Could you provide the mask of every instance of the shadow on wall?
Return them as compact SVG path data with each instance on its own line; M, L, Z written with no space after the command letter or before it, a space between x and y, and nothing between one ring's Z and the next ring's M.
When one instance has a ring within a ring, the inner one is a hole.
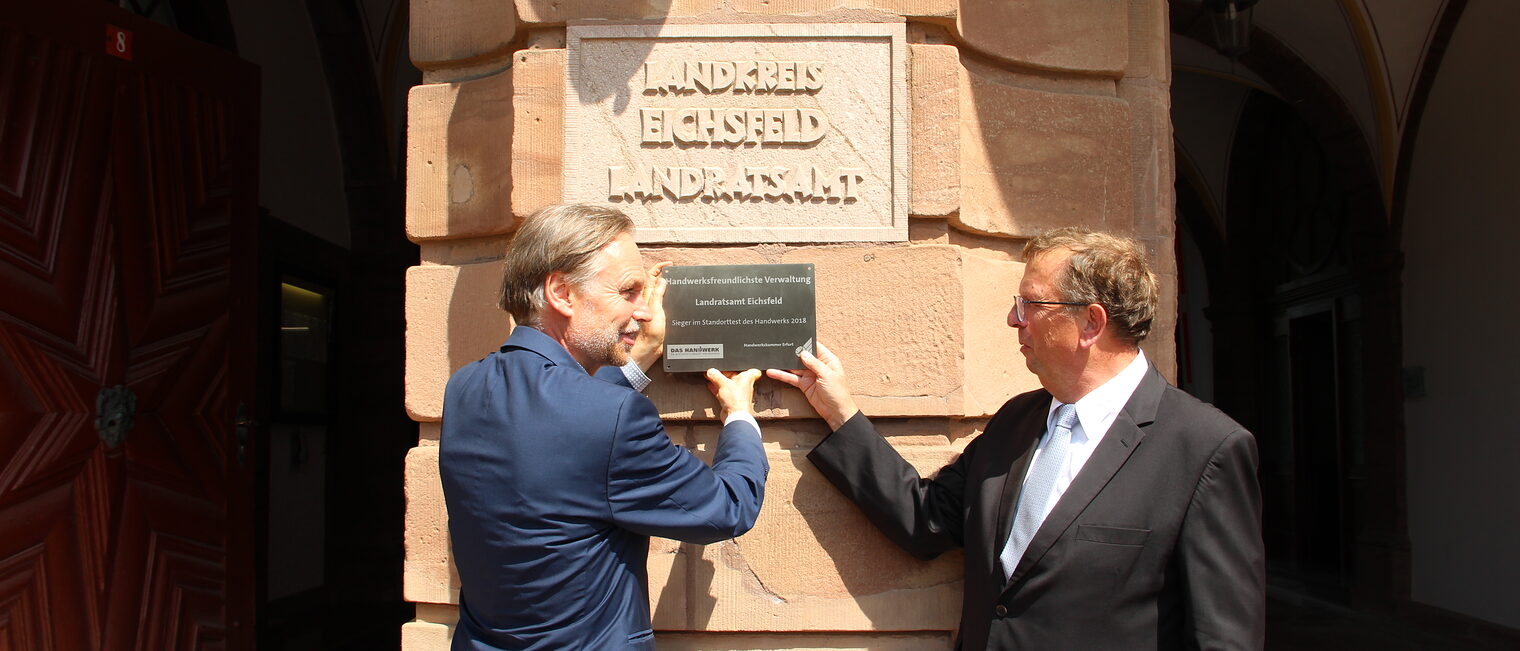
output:
M704 546L655 541L653 559L665 551L680 557L670 565L668 582L657 589L655 629L697 631L728 628L733 621L752 621L754 611L763 612L766 625L793 631L815 630L940 631L953 629L958 618L963 567L959 551L929 562L914 559L885 538L856 506L839 493L806 458L807 452L828 433L822 424L811 421L775 421L765 430L771 461L766 504L753 531L738 539ZM718 428L705 424L688 426L684 443L706 459ZM948 453L941 446L908 446L905 454L919 467L940 467ZM652 584L659 585L665 564L651 562ZM889 435L903 423L885 420ZM692 432L702 432L700 448Z
M806 457L806 449L792 452L793 464L801 476L792 498L799 514L823 550L844 589L870 621L874 630L956 629L960 610L961 579L965 574L961 550L951 551L929 562L914 558L891 541L852 503L829 484ZM892 593L903 591L919 593L916 597L904 599ZM915 612L904 612L905 607Z

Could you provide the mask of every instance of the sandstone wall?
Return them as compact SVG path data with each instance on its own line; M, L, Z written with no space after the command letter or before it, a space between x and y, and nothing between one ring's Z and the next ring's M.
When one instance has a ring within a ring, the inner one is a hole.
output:
M419 607L402 635L406 651L446 650L458 597L436 464L443 384L454 369L495 349L508 334L508 322L493 304L502 251L519 217L561 198L566 22L591 19L704 23L908 21L911 168L908 242L644 247L646 259L694 263L808 262L817 265L819 338L842 356L861 405L912 463L929 474L961 451L1005 399L1039 385L1025 369L1005 319L1023 267L1018 252L1025 238L1053 226L1080 224L1128 234L1145 242L1163 279L1165 306L1146 353L1170 375L1176 279L1172 245L1172 167L1166 6L1162 0L677 0L655 3L620 0L412 0L412 57L426 80L409 95L407 235L421 245L422 263L408 272L406 410L423 425L423 442L408 455L405 592ZM661 649L949 649L959 610L960 555L920 563L891 545L804 458L827 431L796 392L765 380L756 396L772 470L764 509L754 531L737 540L703 547L656 539L650 553L651 596ZM717 433L710 396L699 380L656 373L648 395L662 408L673 440L705 454Z

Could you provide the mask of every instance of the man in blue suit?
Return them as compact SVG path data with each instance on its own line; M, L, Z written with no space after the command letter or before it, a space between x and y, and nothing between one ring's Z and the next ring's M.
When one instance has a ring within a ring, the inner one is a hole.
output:
M668 439L654 404L635 389L629 377L643 378L629 355L639 343L646 364L658 356L664 327L650 307L663 293L662 264L646 273L632 235L633 223L619 211L590 205L565 205L541 209L523 221L507 252L501 303L518 324L499 351L459 370L447 384L440 447L440 467L455 561L461 581L460 616L451 647L456 651L523 649L653 649L646 566L649 535L703 544L739 536L752 528L761 505L768 466L751 410L755 369L730 377L711 369L707 374L724 422L711 468Z

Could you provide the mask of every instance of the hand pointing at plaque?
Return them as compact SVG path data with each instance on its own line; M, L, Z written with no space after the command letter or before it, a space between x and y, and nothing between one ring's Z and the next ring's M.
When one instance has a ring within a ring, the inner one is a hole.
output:
M821 342L817 343L818 357L804 350L799 354L806 368L795 373L771 368L765 372L767 376L800 389L813 408L823 417L831 428L836 430L859 411L850 395L841 361Z
M662 354L666 331L666 317L664 307L664 297L668 284L663 275L664 270L674 263L668 261L655 264L649 270L644 292L645 300L651 319L642 325L630 353L631 359L637 363L640 368L647 371Z

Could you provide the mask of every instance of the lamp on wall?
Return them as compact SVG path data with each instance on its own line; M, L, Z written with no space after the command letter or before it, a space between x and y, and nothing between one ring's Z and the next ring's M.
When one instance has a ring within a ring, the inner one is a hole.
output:
M1259 0L1205 0L1205 6L1209 8L1216 49L1222 54L1233 59L1245 53L1249 48L1249 36L1251 29L1252 8Z

